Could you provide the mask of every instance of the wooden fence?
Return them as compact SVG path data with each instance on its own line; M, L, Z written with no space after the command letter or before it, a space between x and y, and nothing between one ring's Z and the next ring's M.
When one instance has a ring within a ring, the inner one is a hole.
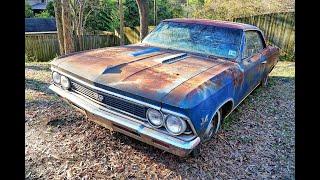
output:
M58 41L57 32L30 32L25 34L25 50L26 58L37 61L47 61L52 59L60 55L59 49L59 45ZM85 35L81 38L83 38L83 49L80 48L79 44L76 44L76 51L92 49L104 47L115 46L120 44L118 32L100 32L96 35ZM124 27L125 40L125 44L131 44L139 42L139 33L140 35L139 27L129 28L131 27ZM149 31L155 27L153 26L149 26ZM77 43L77 38L75 40Z
M281 49L281 54L288 58L292 58L294 61L295 53L295 12L284 12L282 13L276 13L259 15L255 16L235 18L232 21L245 23L254 25L260 28L264 33L268 42L277 46Z
M25 33L25 53L28 59L34 59L38 61L46 61L50 60L59 55L60 55L57 34L56 32L35 32L31 33ZM90 35L85 35L81 38L83 38L83 50L85 50L118 45L117 44L117 41L113 33L104 33L106 34ZM77 43L76 46L76 52L81 50Z
M270 43L275 45L281 48L281 52L286 58L294 60L295 48L295 18L294 20L295 12L286 12L284 13L278 13L258 15L256 16L244 17L232 19L232 21L246 23L255 25L261 29L262 29L267 39ZM35 59L39 61L46 61L50 60L59 55L59 46L56 32L37 32L33 33L25 33L25 47L26 57L30 57ZM106 33L100 33L97 35L83 35L84 43L84 50L119 45L119 39L118 32L111 33L110 32ZM139 42L139 27L130 28L125 26L124 30L125 38L125 44L131 44ZM148 31L151 31L155 26L150 26ZM78 52L80 49L78 45L77 44L76 49Z
M134 27L124 27L125 43L126 44L132 44L137 43L141 40L139 39L140 33L140 27L138 26ZM148 29L149 32L153 30L155 26L149 26ZM115 34L118 34L118 32L115 32Z

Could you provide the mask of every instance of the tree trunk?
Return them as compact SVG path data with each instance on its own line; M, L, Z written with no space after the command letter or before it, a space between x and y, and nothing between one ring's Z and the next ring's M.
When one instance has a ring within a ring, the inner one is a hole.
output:
M61 1L59 0L54 0L53 2L55 14L56 23L58 39L60 52L60 55L64 55L65 54L64 47L64 40L63 33L62 16L62 10Z
M154 0L154 5L153 9L154 13L154 26L156 26L157 22L157 7L156 0Z
M142 40L148 33L148 0L136 0L139 10L140 22L140 41L142 41Z
M189 12L188 14L189 10L189 0L186 0L187 14L187 18L189 18Z
M62 22L63 26L64 42L65 54L66 54L70 53L75 52L74 42L72 25L71 16L70 12L71 10L69 6L69 4L68 0L61 0L62 6Z
M120 24L120 45L124 45L124 28L123 30L124 26L124 20L123 5L122 0L119 0L119 8Z

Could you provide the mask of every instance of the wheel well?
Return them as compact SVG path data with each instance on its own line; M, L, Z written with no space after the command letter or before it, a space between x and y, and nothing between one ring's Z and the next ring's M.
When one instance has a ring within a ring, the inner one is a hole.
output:
M227 102L221 107L222 111L222 118L225 118L227 114L228 115L230 113L233 107L233 103L231 100Z

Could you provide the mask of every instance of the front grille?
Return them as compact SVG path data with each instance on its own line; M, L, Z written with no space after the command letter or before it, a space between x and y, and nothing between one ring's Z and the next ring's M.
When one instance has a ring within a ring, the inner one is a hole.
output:
M100 102L108 106L128 113L139 117L142 118L146 118L146 107L135 104L119 98L109 95L107 95L99 93L99 94L103 96L103 100ZM98 97L98 93L84 86L72 81L71 84L71 90L80 93L98 101L100 101Z

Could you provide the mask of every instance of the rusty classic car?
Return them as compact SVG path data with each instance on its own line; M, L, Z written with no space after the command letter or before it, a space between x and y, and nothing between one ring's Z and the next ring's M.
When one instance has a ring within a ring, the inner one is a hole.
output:
M207 141L217 133L226 117L259 85L267 85L268 74L272 71L279 58L279 48L267 44L261 30L255 26L246 24L214 20L192 19L169 19L163 21L143 39L140 43L115 47L110 47L84 51L59 57L51 62L52 78L52 83L49 88L86 114L89 119L111 130L122 133L151 145L179 156L200 155L200 145Z

